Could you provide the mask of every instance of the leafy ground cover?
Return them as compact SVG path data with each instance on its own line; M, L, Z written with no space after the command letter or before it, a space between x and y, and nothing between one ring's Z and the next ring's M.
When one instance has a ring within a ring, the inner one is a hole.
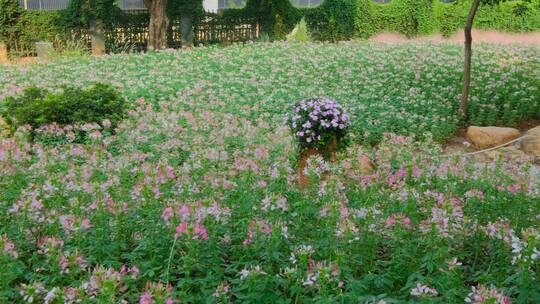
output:
M44 145L29 142L25 128L0 141L0 300L7 302L63 303L337 303L509 303L535 303L540 301L539 267L540 231L539 171L529 163L497 161L484 164L465 159L440 157L440 147L433 141L447 138L461 125L456 107L459 92L460 46L447 44L380 45L353 42L340 44L270 44L209 48L141 55L117 55L79 61L72 60L32 66L1 68L1 96L13 95L26 86L39 84L52 89L64 84L87 85L94 81L106 81L117 87L133 103L128 116L112 135L103 135L96 124L85 126L92 135L87 144ZM481 46L477 48L471 119L480 123L515 123L538 114L539 49L528 46ZM306 96L331 95L350 111L355 143L367 139L380 142L373 148L354 144L331 164L314 159L310 167L311 188L298 190L295 171L297 148L284 119L288 106ZM377 165L373 172L359 169L366 156ZM383 135L386 131L403 135Z

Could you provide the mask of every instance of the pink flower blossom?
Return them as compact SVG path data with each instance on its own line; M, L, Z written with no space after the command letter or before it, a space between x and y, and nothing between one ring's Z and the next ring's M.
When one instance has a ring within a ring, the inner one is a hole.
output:
M89 219L86 218L82 220L80 226L81 229L88 229L92 227L91 223Z
M182 222L176 227L176 231L175 238L177 238L182 234L186 233L187 227L187 222Z
M411 221L408 217L404 217L403 220L403 225L408 228L412 227L411 226Z
M198 223L196 223L194 227L194 234L193 238L194 240L198 239L207 240L209 239L207 233L206 228Z
M169 220L173 217L174 213L172 208L168 207L164 209L161 217L165 222L169 222Z
M140 298L139 303L140 304L153 304L154 302L151 295L147 290Z

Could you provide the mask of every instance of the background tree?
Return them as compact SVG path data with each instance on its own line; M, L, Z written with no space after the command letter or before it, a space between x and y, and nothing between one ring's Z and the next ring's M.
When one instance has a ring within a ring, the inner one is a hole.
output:
M148 50L154 50L163 49L167 47L167 32L169 23L169 19L167 15L167 8L168 0L144 0L144 4L148 10L150 14L150 18L148 32Z
M471 72L472 60L472 29L474 22L474 20L480 4L487 5L496 5L507 0L474 0L471 6L467 19L464 31L465 40L464 57L464 74L462 92L461 97L460 108L466 118L468 115L468 101L470 93ZM514 14L519 13L518 11L514 11Z
M20 17L23 13L23 10L21 9L17 0L0 0L0 26L0 41L4 41L9 45L13 42L15 43L14 47L17 48L16 41L17 43L17 36L19 35L20 23Z

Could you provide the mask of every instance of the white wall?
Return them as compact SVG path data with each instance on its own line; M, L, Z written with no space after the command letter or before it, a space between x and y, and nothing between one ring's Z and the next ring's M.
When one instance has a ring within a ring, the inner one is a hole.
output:
M203 0L203 7L205 11L210 12L217 12L218 10L218 0Z

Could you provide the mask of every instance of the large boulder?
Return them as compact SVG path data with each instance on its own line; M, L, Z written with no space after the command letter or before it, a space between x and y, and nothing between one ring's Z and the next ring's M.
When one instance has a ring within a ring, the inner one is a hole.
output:
M504 144L517 138L520 136L520 131L514 128L496 127L484 127L470 126L467 130L466 136L468 141L474 145L477 149L483 149L492 147Z
M521 142L521 150L525 152L526 153L531 154L535 156L540 156L540 126L538 126L526 132L526 136Z

